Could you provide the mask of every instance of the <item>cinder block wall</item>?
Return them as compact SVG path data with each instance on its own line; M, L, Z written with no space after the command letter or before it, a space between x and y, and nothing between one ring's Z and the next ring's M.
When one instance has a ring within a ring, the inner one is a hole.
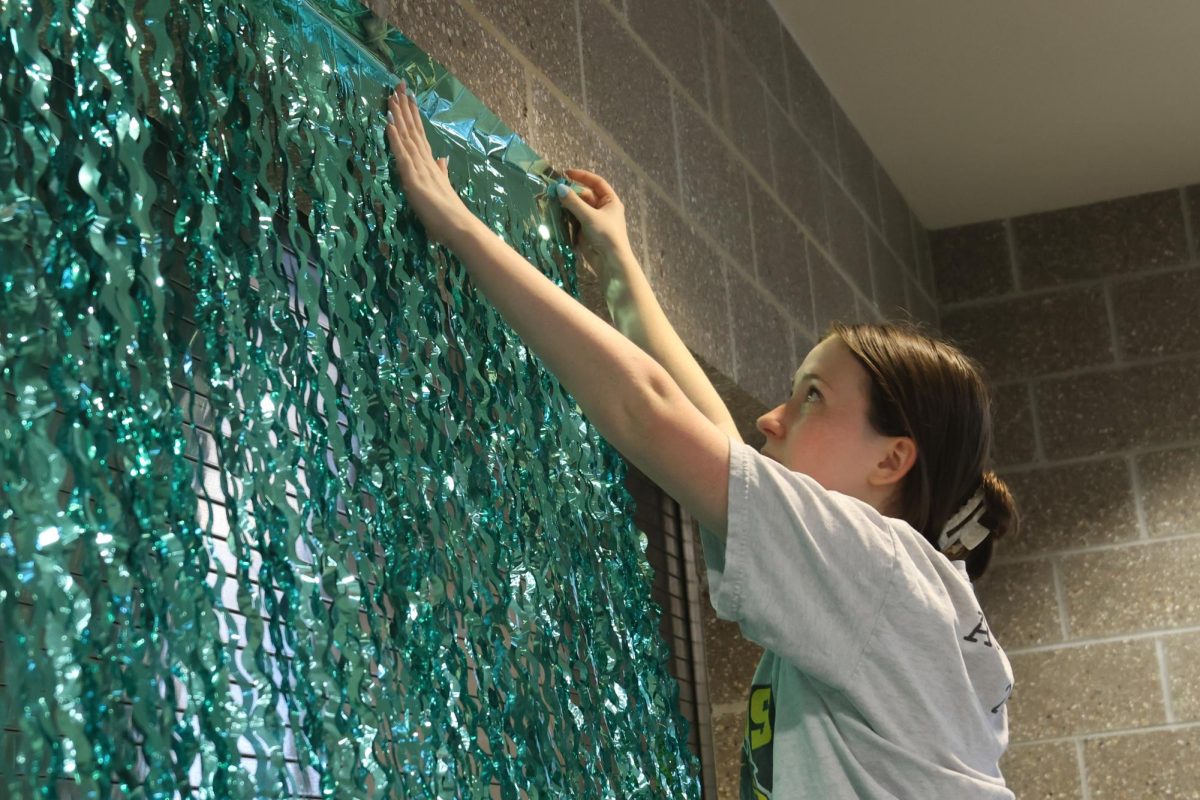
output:
M786 392L791 372L832 318L868 320L898 315L908 308L916 318L937 324L926 233L765 0L548 0L369 0L367 4L445 65L555 167L583 166L606 176L626 202L639 255L664 304L689 346L713 369L759 401L775 403Z
M785 397L792 372L831 320L861 321L908 316L936 326L937 310L927 234L870 150L765 0L363 0L443 64L555 166L592 168L610 180L627 205L635 247L670 317L723 393L748 441L759 442L753 419ZM736 626L716 620L706 602L705 638L722 797L734 797L748 685L761 651L740 638ZM607 317L593 291L586 296L593 309Z
M1004 763L1005 773L1021 799L1200 798L1200 282L1196 236L1200 228L1200 186L933 232L931 239L944 332L984 361L998 385L1000 462L1025 514L1025 532L999 551L1000 559L979 590L994 630L1009 652L1017 681L1010 705L1012 745Z

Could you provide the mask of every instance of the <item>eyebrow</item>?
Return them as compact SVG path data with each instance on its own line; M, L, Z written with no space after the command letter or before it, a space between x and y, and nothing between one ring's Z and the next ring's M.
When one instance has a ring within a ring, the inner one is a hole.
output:
M795 391L798 386L806 380L813 379L820 381L827 384L818 374L810 372L801 373L798 369L793 381L793 391Z

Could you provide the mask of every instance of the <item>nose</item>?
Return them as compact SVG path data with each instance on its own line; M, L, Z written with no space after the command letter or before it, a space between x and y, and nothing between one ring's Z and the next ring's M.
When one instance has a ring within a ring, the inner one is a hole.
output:
M783 434L783 427L781 419L781 413L783 406L782 404L759 417L756 421L756 426L759 431L769 438L780 438Z

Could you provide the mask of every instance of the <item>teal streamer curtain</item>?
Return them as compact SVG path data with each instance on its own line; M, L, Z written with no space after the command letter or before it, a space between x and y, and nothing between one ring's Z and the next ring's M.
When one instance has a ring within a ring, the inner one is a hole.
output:
M697 797L698 784L668 671L640 535L632 526L622 464L559 385L475 291L460 263L425 239L392 176L381 125L385 94L403 75L416 90L436 152L451 155L452 178L473 210L547 275L574 293L576 272L561 211L545 194L553 172L444 70L402 36L348 0L302 2L186 0L0 0L0 385L0 788L6 797Z

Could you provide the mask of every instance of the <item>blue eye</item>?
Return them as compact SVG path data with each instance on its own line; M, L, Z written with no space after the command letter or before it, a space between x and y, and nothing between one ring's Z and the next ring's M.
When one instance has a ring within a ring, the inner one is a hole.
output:
M805 396L805 403L813 401L814 395L816 399L821 399L823 394L814 386L810 386Z

